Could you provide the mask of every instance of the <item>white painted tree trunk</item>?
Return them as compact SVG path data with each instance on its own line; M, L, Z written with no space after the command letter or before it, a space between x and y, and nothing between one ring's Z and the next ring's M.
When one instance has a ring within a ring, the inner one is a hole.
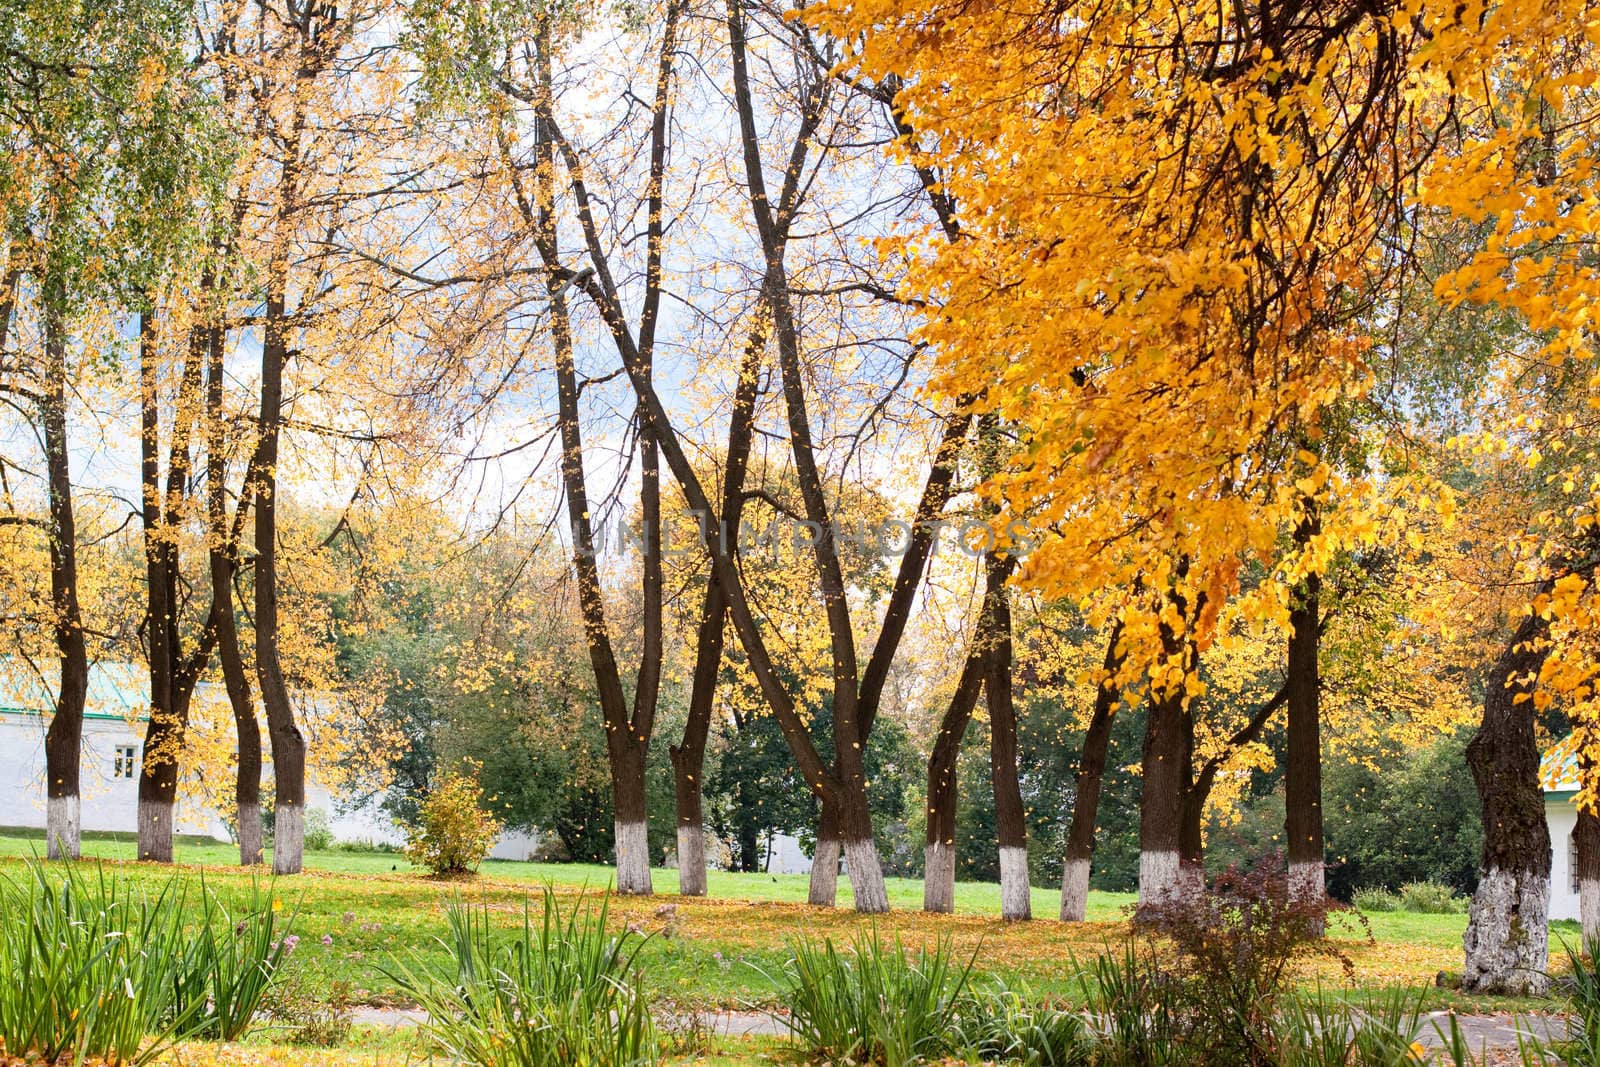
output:
M648 829L644 820L629 822L619 822L614 823L617 882L617 893L625 895L650 895L652 891L651 874L649 864Z
M275 806L273 860L273 874L294 874L301 872L303 860L304 828L304 808L300 805L280 803Z
M1138 900L1139 906L1163 906L1174 902L1181 894L1180 881L1181 865L1178 850L1141 851L1140 858Z
M138 859L169 864L173 859L173 830L174 804L167 801L152 801L140 800L137 805Z
M689 825L680 824L677 828L677 854L679 873L679 893L685 896L704 896L707 892L707 876L703 827L697 824Z
M1029 873L1027 848L1019 846L1006 846L999 849L999 860L1002 900L1002 919L1010 921L1031 920L1031 885Z
M1550 884L1548 876L1492 868L1481 880L1471 904L1468 926L1464 937L1465 961L1462 985L1467 992L1528 996L1544 995L1548 988L1548 917Z
M818 839L810 874L808 902L814 905L832 907L836 901L837 882L841 843L836 839Z
M1089 859L1069 859L1064 863L1061 894L1060 919L1064 922L1085 922L1091 863Z
M1600 947L1600 879L1592 878L1583 878L1580 883L1580 903L1581 935L1584 949L1592 954Z
M943 913L953 913L956 854L953 845L937 842L925 845L924 911Z
M241 865L248 866L262 863L263 839L260 804L245 804L238 808L238 833Z
M67 797L50 797L47 801L47 859L80 859L81 826L80 796L75 795Z
M845 861L854 897L855 910L860 913L875 914L886 913L889 909L885 882L874 841L869 839L846 842L844 846Z

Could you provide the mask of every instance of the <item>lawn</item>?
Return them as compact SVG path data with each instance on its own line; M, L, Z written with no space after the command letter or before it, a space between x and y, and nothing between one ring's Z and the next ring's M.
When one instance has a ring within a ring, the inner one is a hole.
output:
M999 886L972 882L958 885L956 916L921 914L921 882L908 879L890 879L891 914L870 919L850 912L848 884L841 879L841 908L820 910L805 904L806 877L712 872L707 899L676 898L676 871L654 871L655 898L619 898L611 904L614 920L652 934L641 959L653 994L681 1005L733 1007L772 1003L787 941L802 936L848 939L866 928L916 947L947 936L961 955L974 957L976 973L1047 993L1070 994L1076 985L1074 963L1123 942L1132 894L1091 893L1088 924L1063 924L1053 920L1058 904L1054 890L1034 889L1035 923L1011 924L998 921ZM471 883L443 884L422 877L398 854L330 852L308 854L306 874L278 881L276 891L301 938L291 973L310 986L346 981L361 1002L380 1004L395 1000L395 983L383 972L391 960L442 968L446 957L435 939L444 931L442 903L454 894L485 900L511 924L517 920L530 891L547 883L569 899L609 885L607 867L490 861ZM1459 971L1465 916L1400 913L1370 915L1372 940L1356 925L1337 931L1361 985L1432 983L1439 971ZM209 886L226 900L263 876L229 865L237 853L228 846L187 844L178 846L179 865L198 870ZM132 842L93 840L84 842L85 854L121 864L135 855ZM37 853L39 840L19 835L0 837L0 856L21 857ZM129 864L124 868L153 884L171 874L166 868ZM1337 962L1321 964L1317 977L1332 983L1343 981ZM0 873L13 868L15 860L3 860ZM1456 999L1440 992L1441 1004Z

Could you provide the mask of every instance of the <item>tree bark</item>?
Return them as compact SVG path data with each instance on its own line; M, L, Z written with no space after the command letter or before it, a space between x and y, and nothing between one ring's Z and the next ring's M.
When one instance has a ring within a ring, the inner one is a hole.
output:
M1193 719L1181 681L1176 688L1151 694L1142 757L1139 905L1168 905L1185 900L1192 874L1185 869L1185 846L1192 851L1193 843L1185 833L1193 762ZM1175 652L1175 643L1183 640L1185 661L1188 655L1188 639L1163 632L1169 653Z
M808 887L808 904L832 908L836 900L837 884L841 854L841 839L836 805L824 799L817 826L816 839Z
M1086 920L1087 897L1095 837L1095 827L1118 692L1114 681L1123 659L1117 647L1123 633L1120 620L1113 627L1108 638L1102 671L1104 676L1097 686L1094 707L1084 738L1076 781L1074 808L1064 857L1060 917L1063 922L1082 922Z
M986 668L985 689L990 722L991 780L995 800L1003 920L1016 921L1031 919L1031 883L1028 867L1025 808L1018 775L1017 726L1012 690L1012 622L1007 581L1010 569L998 554L991 552L986 557L987 596L991 629Z
M956 863L956 825L959 794L958 761L962 742L984 681L985 656L981 634L975 632L960 678L942 719L939 732L928 761L924 894L924 911L943 913L953 912Z
M47 789L47 857L77 859L80 854L81 819L80 778L82 726L88 686L88 660L78 593L77 549L66 416L66 341L62 291L47 278L44 303L45 333L45 361L39 415L45 452L50 523L49 546L54 634L60 673L53 715L45 737Z
M1583 950L1593 956L1600 945L1600 816L1589 810L1580 807L1574 832L1577 859L1575 875L1579 885L1581 942Z
M1326 899L1321 777L1320 690L1319 650L1321 625L1320 608L1320 576L1312 572L1303 579L1291 611L1287 661L1287 724L1285 782L1288 891L1291 903L1317 904ZM1295 539L1302 552L1320 531L1320 522L1313 503L1307 502L1307 514L1296 529Z
M240 864L246 866L260 865L263 857L263 829L260 799L262 752L260 730L239 639L233 601L232 583L238 567L238 547L242 525L249 508L249 488L255 475L248 471L243 480L246 487L231 525L228 519L226 497L227 464L223 405L224 393L224 332L215 324L208 330L205 417L208 492L207 507L209 534L208 559L212 601L211 627L235 724L238 749L234 793Z
M1467 747L1466 755L1480 799L1485 834L1480 882L1472 901L1464 943L1463 989L1470 992L1515 995L1542 995L1548 987L1548 911L1550 890L1551 848L1540 781L1532 689L1546 655L1547 622L1534 611L1525 616L1488 675L1481 726ZM1549 591L1549 581L1539 591Z

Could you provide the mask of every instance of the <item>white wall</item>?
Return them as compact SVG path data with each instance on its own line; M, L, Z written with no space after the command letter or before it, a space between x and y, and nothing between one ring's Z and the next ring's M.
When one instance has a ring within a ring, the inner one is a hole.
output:
M1580 920L1579 895L1574 891L1571 858L1571 836L1576 825L1576 809L1569 794L1546 793L1546 815L1551 840L1552 856L1550 918Z

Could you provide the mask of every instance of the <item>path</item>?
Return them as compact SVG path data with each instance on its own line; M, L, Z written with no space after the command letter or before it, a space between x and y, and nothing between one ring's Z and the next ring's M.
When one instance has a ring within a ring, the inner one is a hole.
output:
M1516 1050L1520 1036L1549 1040L1565 1029L1565 1017L1549 1015L1515 1016L1507 1014L1458 1015L1459 1023L1471 1051L1492 1050ZM785 1036L788 1032L787 1025L765 1012L719 1010L696 1017L676 1016L683 1024L707 1025L718 1037ZM420 1009L360 1007L353 1012L353 1023L392 1028L415 1027L426 1018ZM1439 1030L1449 1033L1448 1011L1424 1015L1419 1042L1427 1048L1440 1048L1444 1044Z

